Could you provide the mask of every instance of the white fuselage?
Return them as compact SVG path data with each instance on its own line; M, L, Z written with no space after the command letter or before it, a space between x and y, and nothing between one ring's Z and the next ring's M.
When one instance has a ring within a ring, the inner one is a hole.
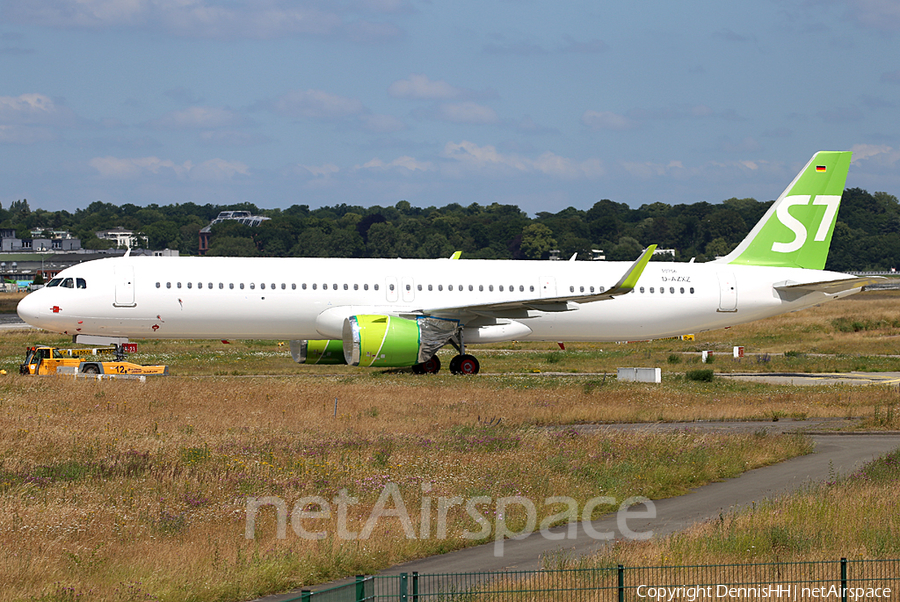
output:
M601 301L567 304L568 310L520 309L511 314L465 309L504 302L582 295L613 286L630 264L614 262L552 262L547 261L284 258L190 258L127 257L91 261L62 271L57 278L72 278L73 287L57 286L36 291L19 303L18 314L29 324L58 333L116 337L175 339L179 338L340 339L344 318L355 314L428 315L460 319L468 343L514 340L565 341L615 341L660 338L724 327L799 309L860 291L856 288L833 295L819 292L783 296L773 286L782 282L805 283L849 277L842 274L812 270L721 264L649 263L632 293Z

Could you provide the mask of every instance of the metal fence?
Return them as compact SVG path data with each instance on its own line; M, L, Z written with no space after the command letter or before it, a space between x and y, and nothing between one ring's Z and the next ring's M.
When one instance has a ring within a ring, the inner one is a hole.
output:
M861 600L900 601L900 560L842 560L824 561L682 566L626 567L622 565L602 568L429 574L403 573L396 575L357 576L355 581L315 592L306 590L284 602L361 602L374 601L425 602L500 602L507 600L526 601L630 602L687 600L691 602L750 600L822 600L852 602Z

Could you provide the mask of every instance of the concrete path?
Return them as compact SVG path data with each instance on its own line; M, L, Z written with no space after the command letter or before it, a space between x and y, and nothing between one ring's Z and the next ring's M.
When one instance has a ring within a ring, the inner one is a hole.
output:
M869 461L900 447L900 434L829 434L811 436L815 444L815 453L772 466L751 470L736 478L703 486L683 496L654 501L655 517L629 517L626 527L635 532L653 531L654 537L664 536L686 528L695 523L716 518L721 513L746 507L756 502L796 491L806 484L823 482L837 475L850 474ZM608 543L589 536L583 524L578 524L576 539L550 540L538 532L522 540L506 540L503 545L503 556L496 556L494 543L479 546L401 564L382 571L382 575L393 575L405 572L434 573L518 570L535 570L540 568L542 557L554 554L578 556L592 553ZM613 514L592 522L589 530L595 533L612 532L616 538L622 537L617 521L617 515ZM294 593L262 598L263 602L277 602L298 595L299 591ZM318 590L346 583L342 581L316 586L312 589ZM566 534L567 526L551 529L554 534ZM645 510L640 506L635 506L634 511ZM649 425L636 425L645 428Z

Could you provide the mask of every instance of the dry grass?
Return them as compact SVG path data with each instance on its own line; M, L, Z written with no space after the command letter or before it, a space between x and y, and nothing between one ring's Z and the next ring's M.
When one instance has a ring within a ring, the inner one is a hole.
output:
M5 582L0 600L63 599L73 591L84 599L236 600L349 574L372 571L398 561L469 545L460 532L478 528L459 506L450 513L447 538L421 538L407 539L397 519L383 519L367 541L275 539L273 514L263 514L256 540L243 540L246 496L281 495L290 505L304 495L320 495L331 501L342 487L361 502L350 508L349 529L360 531L385 482L398 484L414 525L419 525L424 483L431 499L454 496L525 496L538 504L551 495L568 495L582 503L595 495L660 497L680 493L690 487L808 451L808 443L794 437L577 433L535 428L517 414L545 410L547 391L479 389L473 386L457 391L403 377L379 377L375 386L330 379L163 379L147 382L77 382L9 376L2 387L0 444L0 573ZM513 418L498 425L477 418L491 410ZM323 525L333 535L335 517ZM338 417L333 417L334 396L338 398Z

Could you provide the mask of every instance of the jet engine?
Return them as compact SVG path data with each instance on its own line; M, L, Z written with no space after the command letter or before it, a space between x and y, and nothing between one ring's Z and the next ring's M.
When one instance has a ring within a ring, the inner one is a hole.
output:
M346 362L351 365L382 367L412 366L429 360L440 348L446 344L456 331L458 324L455 320L422 317L414 320L386 315L355 315L346 319L343 326L343 349Z
M292 357L296 363L317 364L347 364L344 358L343 343L339 340L290 340L290 349Z

